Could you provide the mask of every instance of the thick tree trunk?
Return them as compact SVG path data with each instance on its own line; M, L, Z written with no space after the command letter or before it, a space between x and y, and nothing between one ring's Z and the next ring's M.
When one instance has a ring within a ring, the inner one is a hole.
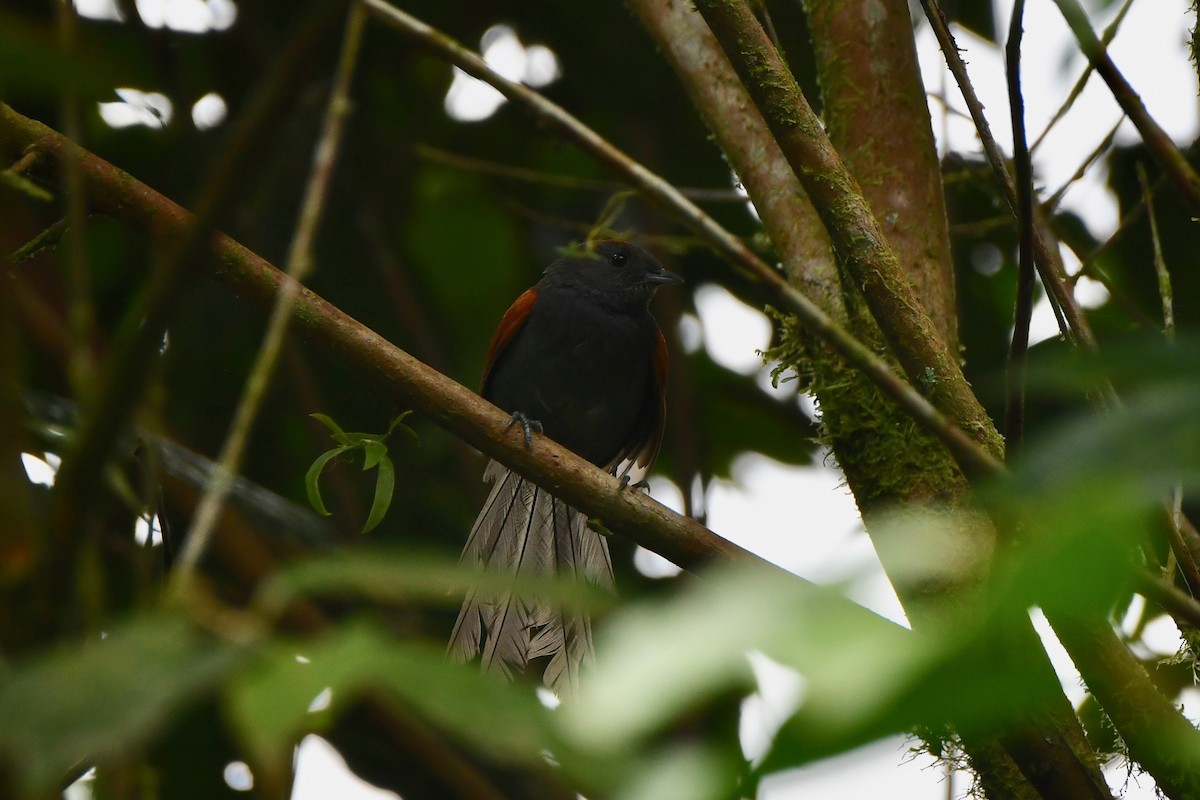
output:
M828 131L859 183L903 269L946 347L957 350L953 273L939 168L905 4L890 1L883 4L825 4L810 14L818 51ZM820 221L769 128L703 20L686 5L663 0L632 0L631 4L677 72L757 207L792 283L811 295L830 314L849 323L855 334L884 351L887 344L854 281L841 280ZM838 459L873 535L878 513L898 507L958 507L964 502L969 485L945 448L922 433L859 373L830 351L798 333L785 343L781 356L807 378L819 400L827 440ZM1032 725L1001 743L984 734L961 731L963 742L984 791L992 798L1033 798L1052 792L1057 797L1104 798L1108 790L1088 756L1078 724L1064 698L1057 718L1064 731ZM961 606L981 575L969 569L961 585L905 585L894 571L898 590L914 622ZM974 523L961 532L965 557L972 565L989 563L995 534L987 520L978 515L963 515ZM1030 628L1021 645L1040 662L1046 659ZM1043 681L1056 680L1048 664L1038 663ZM887 568L887 546L876 543ZM859 33L833 41L850 27Z

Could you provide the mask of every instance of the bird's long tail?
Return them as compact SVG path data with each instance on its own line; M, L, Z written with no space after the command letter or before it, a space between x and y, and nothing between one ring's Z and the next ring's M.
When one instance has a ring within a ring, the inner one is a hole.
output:
M614 586L612 565L606 539L588 526L586 516L493 460L485 471L485 480L492 480L492 489L469 535L461 562L498 573L539 578L558 576L569 580L583 580L610 590ZM561 695L576 688L581 667L594 658L590 620L585 614L507 590L472 590L466 597L450 638L448 652L453 661L463 664L479 656L483 669L502 671L506 676L525 670L530 660L551 657L543 674L543 682Z

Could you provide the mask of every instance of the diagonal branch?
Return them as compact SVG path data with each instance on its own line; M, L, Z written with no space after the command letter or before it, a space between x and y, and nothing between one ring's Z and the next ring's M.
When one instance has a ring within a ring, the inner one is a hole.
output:
M942 340L903 271L853 177L845 167L788 68L747 5L704 0L696 5L751 95L794 172L820 214L843 270L859 286L875 319L911 382L925 389L957 424L968 430L992 460L1003 452L1002 440L962 374L955 356Z
M535 437L530 449L508 428L509 416L464 387L412 357L307 289L300 288L291 314L298 331L392 388L401 403L410 404L443 428L575 505L617 533L628 533L638 543L689 569L714 561L736 559L766 562L691 520L677 515L638 492L622 490L620 481L544 437ZM158 243L172 243L189 235L195 222L193 215L146 185L90 152L75 148L92 208L140 229ZM211 236L209 274L258 308L268 311L288 276L224 234ZM0 104L0 153L18 152L34 141L40 144L44 160L55 165L69 145L59 133Z
M1192 168L1184 155L1165 132L1149 114L1141 98L1118 69L1110 57L1104 44L1096 36L1083 9L1076 0L1054 0L1072 30L1083 52L1107 84L1115 99L1137 128L1148 148L1158 161L1185 201L1193 217L1200 217L1200 176Z
M830 244L820 219L741 82L702 19L687 5L665 0L630 0L629 4L666 60L671 64L728 163L747 192L770 237L787 276L832 317L845 324L847 315L842 302L840 281Z
M531 89L500 76L476 54L435 29L380 0L362 0L374 15L472 76L486 82L560 132L600 162L609 167L693 229L725 257L755 278L781 306L796 314L809 332L820 338L862 372L915 421L945 444L967 474L992 474L999 470L1002 444L990 420L966 384L953 358L942 348L940 356L930 351L928 360L910 359L907 364L915 369L909 377L931 388L940 404L934 405L892 370L887 363L805 295L788 283L783 275L766 264L741 241L696 206L670 184L622 152L570 114Z
M1143 667L1104 620L1084 620L1046 608L1046 613L1057 635L1077 665L1088 687L1113 722L1128 748L1129 757L1136 761L1150 773L1165 796L1174 800L1200 797L1200 733L1156 687Z

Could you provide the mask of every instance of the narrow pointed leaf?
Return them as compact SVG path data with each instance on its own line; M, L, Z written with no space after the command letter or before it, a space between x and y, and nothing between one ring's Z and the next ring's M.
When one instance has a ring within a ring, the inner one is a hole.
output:
M390 459L384 454L379 462L375 497L369 515L362 532L367 533L374 529L382 520L390 506L394 492L395 476L394 467Z
M319 487L319 478L326 465L333 459L350 449L350 446L342 446L325 452L315 460L306 473L305 480L306 492L310 503L317 512L324 516L329 516L330 512L326 508L321 497Z

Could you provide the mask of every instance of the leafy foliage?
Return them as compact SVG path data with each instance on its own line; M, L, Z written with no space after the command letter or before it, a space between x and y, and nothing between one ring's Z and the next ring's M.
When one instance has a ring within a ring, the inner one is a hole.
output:
M1170 609L1187 642L1196 641L1195 588L1178 579L1171 546L1200 489L1200 288L1188 264L1197 247L1195 222L1140 145L1115 147L1106 157L1110 185L1129 224L1106 243L1076 216L1047 208L1048 226L1112 295L1086 315L1102 346L1090 356L1051 340L1029 353L1027 442L1008 472L945 494L869 511L872 540L914 623L912 631L850 602L851 585L817 586L763 565L715 565L693 579L650 581L614 541L621 601L559 583L524 582L515 589L598 612L598 665L580 693L551 710L527 680L508 684L446 661L440 651L463 587L492 579L459 569L455 558L483 492L479 454L405 410L364 370L306 340L292 343L247 458L194 593L180 599L163 590L206 477L200 453L218 453L261 335L262 322L232 285L211 278L230 266L201 264L190 273L158 354L137 368L149 387L134 398L136 426L84 481L99 489L74 528L66 524L76 500L30 484L20 470L20 454L67 448L77 420L51 417L32 397L72 397L86 413L121 344L116 333L175 254L151 220L74 216L71 165L51 168L50 153L16 152L0 128L0 233L7 289L0 293L0 415L0 459L0 796L48 797L95 765L97 796L206 796L230 759L246 760L262 797L287 792L295 744L312 732L331 740L356 772L407 797L735 798L756 795L763 779L892 734L924 730L936 748L952 727L1001 738L1063 699L1031 662L1009 659L1008 646L1034 606L1056 611L1055 625L1121 619L1150 581L1169 601L1145 604L1138 631ZM314 291L443 374L473 384L502 310L560 250L603 228L636 233L694 287L713 282L756 308L768 303L763 290L713 257L705 242L508 103L485 121L464 122L444 113L454 72L382 26L369 25L352 90L354 110L317 242ZM282 99L215 220L222 231L277 264L288 250L336 55L341 6L318 1L300 14L288 4L239 4L234 28L202 35L149 26L124 2L125 20L76 19L75 44L63 54L50 4L18 3L0 13L0 99L18 112L76 136L86 148L165 196L197 206L271 80ZM552 47L562 76L541 90L667 179L698 189L711 216L771 258L770 232L731 187L730 170L687 93L633 17L613 4L509 4L498 21L494 4L416 1L404 9L471 46L502 20L527 44ZM698 314L691 293L655 301L672 346L671 421L659 470L694 495L748 451L791 465L813 462L820 429L796 394L763 391L764 378L724 368L702 346L676 347ZM942 161L965 372L993 419L1003 419L1018 236L987 166L974 154L949 154ZM759 653L798 675L798 697L765 751L750 759L737 733L742 700L760 687L747 653ZM818 59L801 4L755 3L815 103ZM175 109L158 127L112 128L97 111L123 85L164 93ZM1090 696L1079 710L1097 752L1125 751L1120 714ZM1135 648L1169 705L1193 682L1194 644L1173 664ZM773 357L793 367L823 356L819 340L777 315ZM1177 340L1162 336L1156 244L1173 279ZM230 119L211 129L192 123L188 110L211 91L225 99ZM962 3L961 24L994 40L993 3ZM135 540L133 518L158 518L165 542ZM801 497L780 531L815 526ZM1149 171L1156 226L1150 227L1136 164ZM422 444L398 455L387 444L397 429ZM358 455L373 481L339 467ZM966 537L985 518L995 539ZM386 433L346 432L390 419ZM1097 412L1112 385L1122 402ZM33 440L52 425L69 438ZM861 502L875 488L850 482ZM1164 746L1194 744L1173 732Z
M333 419L324 414L316 413L309 415L330 429L333 440L339 445L325 452L314 461L305 476L305 486L310 504L320 514L327 517L331 513L327 510L320 494L319 481L321 474L330 461L346 453L361 450L364 462L363 467L364 472L374 468L378 470L374 499L362 533L370 532L381 522L391 503L395 486L395 469L388 453L385 442L398 428L416 440L416 434L402 421L412 412L405 412L392 420L387 431L382 435L344 432Z

